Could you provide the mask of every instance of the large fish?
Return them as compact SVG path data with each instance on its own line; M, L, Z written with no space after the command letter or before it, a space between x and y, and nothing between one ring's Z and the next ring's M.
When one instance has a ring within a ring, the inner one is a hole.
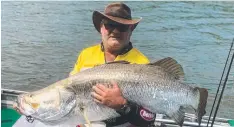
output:
M208 94L207 90L203 88L193 87L188 85L183 82L184 73L182 67L172 58L169 57L153 63L147 64L130 64L126 62L114 62L97 66L93 68L85 70L75 75L55 83L45 88L28 94L20 95L17 102L18 106L26 116L30 116L42 122L50 124L64 124L74 126L78 124L86 123L88 121L95 122L119 116L119 115L116 111L112 109L94 102L91 96L92 87L98 83L101 83L109 86L113 81L117 83L121 89L124 97L128 100L140 105L152 112L155 113L165 114L175 120L180 125L182 125L184 120L184 108L191 107L195 110L198 118L198 122L200 125L202 117L205 113L205 109L207 101Z

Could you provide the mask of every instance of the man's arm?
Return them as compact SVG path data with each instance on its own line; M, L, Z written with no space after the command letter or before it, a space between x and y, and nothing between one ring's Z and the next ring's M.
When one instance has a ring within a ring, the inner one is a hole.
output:
M76 62L74 66L72 71L69 73L69 76L71 76L79 72L80 72L80 71L82 67L82 62L84 61L83 54L83 50L82 50L78 57Z
M116 83L113 83L113 87L111 88L109 88L101 84L97 84L97 85L93 87L94 92L91 93L91 94L94 98L95 101L102 104L114 109L123 117L129 122L134 125L142 127L149 127L153 126L155 119L155 117L156 115L152 113L140 106L134 103L128 101L123 97L122 92ZM122 124L121 121L123 120L120 120L119 123ZM110 119L110 122L113 122L113 120L111 121Z

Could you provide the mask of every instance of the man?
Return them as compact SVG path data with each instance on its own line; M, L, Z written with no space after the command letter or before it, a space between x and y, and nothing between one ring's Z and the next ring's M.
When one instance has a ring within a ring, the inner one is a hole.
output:
M131 11L129 7L122 3L113 3L108 5L105 9L104 13L96 11L93 12L93 23L97 31L101 34L102 42L99 44L85 49L81 52L73 69L69 75L73 75L85 69L93 67L97 65L104 64L110 62L118 61L122 60L127 61L131 63L144 64L149 63L149 60L139 51L135 48L133 48L130 39L132 32L140 22L141 18L137 19L132 19L131 15ZM108 88L101 84L97 84L97 85L93 87L94 92L91 93L91 94L96 102L107 106L116 110L121 116L117 118L104 121L107 127L110 127L120 125L130 125L131 124L136 126L145 127L154 126L155 114L148 111L142 107L127 100L123 97L120 89L116 83L113 83L113 88Z

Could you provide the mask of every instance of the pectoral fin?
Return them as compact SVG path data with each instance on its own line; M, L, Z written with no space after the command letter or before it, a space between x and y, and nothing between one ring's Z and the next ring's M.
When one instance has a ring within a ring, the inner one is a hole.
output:
M83 107L80 109L83 116L85 120L88 125L88 127L91 127L91 124L86 113L86 109L87 108Z

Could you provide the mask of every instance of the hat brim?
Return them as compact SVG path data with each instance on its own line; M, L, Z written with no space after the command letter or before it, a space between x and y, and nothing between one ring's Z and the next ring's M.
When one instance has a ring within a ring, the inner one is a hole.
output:
M142 18L135 19L131 19L131 20L121 18L107 15L97 11L94 11L93 14L93 18L92 16L93 20L93 23L97 31L100 33L100 24L103 18L107 18L114 21L119 23L121 24L130 25L134 25L133 30L135 29L138 24L141 20Z

